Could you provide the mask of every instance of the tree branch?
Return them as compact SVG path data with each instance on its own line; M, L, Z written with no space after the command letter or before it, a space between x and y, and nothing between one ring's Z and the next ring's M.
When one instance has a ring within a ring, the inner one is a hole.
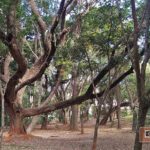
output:
M0 79L7 83L8 82L10 77L9 66L12 60L12 56L11 58L10 54L7 54L3 63L2 74L0 74Z
M21 53L21 51L18 43L17 42L16 37L17 35L15 26L16 20L16 11L18 3L18 0L13 0L9 7L9 12L7 16L7 22L8 32L8 36L7 38L9 50L12 56L18 65L18 68L16 72L10 79L7 84L6 90L5 92L5 96L4 96L6 101L9 102L12 100L15 100L15 96L16 96L15 92L15 88L18 83L20 78L22 78L25 73L27 69L27 66L26 61L24 57Z
M127 51L126 51L122 53L118 56L116 56L112 57L108 63L100 72L95 78L92 82L87 90L87 92L85 93L90 94L93 92L94 88L105 75L113 68L122 61L127 54Z
M51 29L50 31L52 35L53 35L56 28L59 22L64 8L65 2L65 0L61 0L60 6L56 16L55 16L52 24Z
M40 28L41 32L41 34L45 33L45 32L47 28L47 26L45 22L41 16L39 10L38 12L38 8L34 0L28 0L32 10L35 15L36 15L38 24Z
M99 93L93 94L88 94L86 93L80 96L64 101L53 104L49 106L40 107L28 109L23 109L22 112L24 116L24 117L28 117L38 115L42 113L47 113L60 109L68 107L72 105L79 104L89 99L93 99L94 98L103 96L103 95L105 92L105 90L104 90ZM127 76L132 73L133 73L133 68L131 67L130 69L121 75L109 86L109 90L111 90L113 88ZM106 90L108 90L107 88Z

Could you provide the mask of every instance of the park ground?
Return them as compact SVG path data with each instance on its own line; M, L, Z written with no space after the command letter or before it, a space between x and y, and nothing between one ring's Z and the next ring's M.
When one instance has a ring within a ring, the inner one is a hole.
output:
M1 149L4 150L91 150L92 140L93 139L94 123L95 120L93 120L88 123L86 123L84 131L86 133L82 134L81 135L80 131L70 131L67 125L57 124L53 123L48 126L48 130L41 130L37 125L37 128L31 133L33 134L28 136L11 137L7 137L7 135L5 132L5 138L3 138L3 144ZM135 133L131 131L131 124L126 121L127 120L122 120L122 129L116 129L115 124L115 122L112 128L110 124L104 127L101 125L99 129L97 150L132 150L133 148L134 143ZM143 150L150 150L150 144L144 144Z

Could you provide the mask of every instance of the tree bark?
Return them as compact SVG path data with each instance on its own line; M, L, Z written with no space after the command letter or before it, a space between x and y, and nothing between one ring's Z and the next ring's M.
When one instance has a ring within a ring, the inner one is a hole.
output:
M150 7L150 1L148 0L146 1L145 5L146 10L144 20L146 23L144 35L145 36L144 39L145 40L144 47L145 48L144 55L142 62L142 64L140 64L140 58L138 50L138 38L140 30L137 17L135 0L131 0L131 4L132 16L134 24L134 40L133 55L131 60L135 70L136 75L137 93L138 100L139 104L138 121L136 135L134 146L134 150L142 150L142 144L139 140L139 131L140 127L144 127L145 123L146 115L149 107L144 97L145 97L146 90L145 92L146 87L145 82L146 72L146 68L148 61L150 57L149 44L148 42L149 38L149 29L150 23L149 19Z
M29 125L26 130L27 134L30 134L31 132L31 130L32 132L37 123L39 119L39 116L34 116L32 119L31 123Z
M133 109L133 113L132 126L132 131L136 132L137 128L138 115L137 112L136 108Z
M78 105L74 105L72 106L71 107L72 113L71 117L70 128L72 130L77 130L78 128ZM72 86L73 92L72 97L77 97L78 93L77 77L77 69L78 69L76 65L75 64L72 72Z
M72 112L70 125L70 129L73 130L77 130L78 128L78 106L77 105L73 105L71 108Z
M97 116L96 121L94 132L93 144L92 145L92 150L96 150L97 144L98 131L100 119L101 109L101 104L98 104Z
M80 109L80 117L81 129L81 134L84 134L84 123L83 118L84 120L83 115L83 113Z
M7 107L7 111L9 115L10 119L10 128L9 133L13 135L18 134L26 134L26 130L24 125L23 122L24 117L23 117L22 113L18 111L14 111L11 107Z
M141 103L139 106L138 117L138 121L136 133L135 141L134 146L134 150L142 150L142 144L143 143L139 142L139 131L140 127L144 127L146 118L147 110L148 112L148 107L143 107L143 106Z
M109 110L104 116L100 122L100 125L106 125L107 122L109 117L111 118L111 122L112 120L111 114L112 112L112 105L109 109Z
M118 119L117 128L120 129L121 127L121 108L120 110L121 97L120 88L118 84L116 87L116 91L114 92L116 92L117 106L117 121Z
M45 129L47 129L48 121L48 114L46 112L46 115L45 113L43 117L42 115L42 120L41 129L47 130Z

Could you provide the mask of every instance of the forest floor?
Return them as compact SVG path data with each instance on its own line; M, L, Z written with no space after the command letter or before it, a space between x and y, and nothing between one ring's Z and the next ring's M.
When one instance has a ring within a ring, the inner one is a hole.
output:
M81 134L80 131L70 131L67 125L65 126L61 124L53 124L49 125L48 130L40 130L38 127L33 131L31 136L26 136L11 138L4 138L2 148L0 149L5 150L91 150L93 136L94 128L94 121L91 122L93 123L86 123L86 125L84 129L85 134ZM116 125L114 123L114 126L110 128L110 124L104 127L100 126L98 136L98 143L97 150L132 150L133 148L135 134L131 130L130 124L126 124L125 122L122 122L122 129L116 129ZM144 144L144 146L143 150L150 150L150 144Z

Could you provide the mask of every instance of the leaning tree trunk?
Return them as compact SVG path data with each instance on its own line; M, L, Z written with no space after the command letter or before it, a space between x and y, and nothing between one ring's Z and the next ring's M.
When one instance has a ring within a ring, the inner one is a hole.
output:
M31 123L29 125L26 130L28 135L29 134L33 131L34 127L37 125L37 121L38 122L40 117L38 116L34 116L32 119Z
M112 110L112 106L110 106L109 111L105 114L100 122L100 125L106 125L107 122L109 117L111 117ZM112 122L112 117L111 120Z
M37 104L37 106L40 106L41 102L41 99L44 94L43 95L42 81L38 82L36 80L35 85L36 88L35 91L33 98L33 105L36 105L34 106L33 106L34 108ZM31 123L29 125L26 130L29 135L33 130L37 124L40 118L39 114L38 116L33 116L32 119Z

